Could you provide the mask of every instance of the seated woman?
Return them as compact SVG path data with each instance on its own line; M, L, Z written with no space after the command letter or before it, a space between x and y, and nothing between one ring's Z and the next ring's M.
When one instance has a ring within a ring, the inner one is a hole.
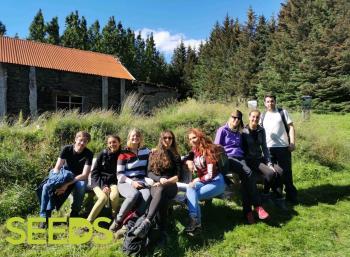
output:
M107 148L102 151L98 156L96 160L96 163L92 170L91 179L91 185L98 199L92 209L87 219L88 221L93 222L98 215L106 204L110 199L112 210L112 216L115 218L119 200L119 193L117 187L116 169L117 165L117 160L120 153L120 149L121 143L120 137L116 135L107 135Z
M135 229L134 234L136 236L142 238L146 236L151 226L151 223L156 215L157 215L159 227L162 235L166 235L165 231L167 218L168 205L169 201L175 197L178 189L176 183L178 180L181 169L181 159L178 151L174 133L170 130L166 130L161 132L157 148L151 153L149 160L148 173L148 177L154 180L154 183L151 188L151 193L152 199L149 206L148 212L146 217L140 225L140 226Z
M242 136L243 142L243 147L245 155L245 159L249 167L254 171L262 173L264 177L265 186L264 187L264 193L268 193L269 189L272 188L275 194L277 199L282 198L282 182L281 180L282 170L276 163L275 168L271 160L270 154L267 147L265 129L259 125L260 114L261 114L259 110L254 110L249 113L249 124L247 124L243 130Z
M224 147L224 149L229 159L231 168L233 172L238 173L241 181L243 212L244 216L249 224L255 223L254 217L251 206L253 205L258 215L259 219L266 219L270 216L263 208L261 204L261 200L257 190L256 181L252 175L252 171L247 165L244 159L244 152L242 148L242 131L243 127L242 114L238 109L237 111L232 112L227 124L221 127L217 130L216 137L214 142Z
M149 186L145 180L147 173L148 160L150 152L149 148L143 147L143 138L141 132L137 129L131 129L127 138L127 148L120 153L117 162L117 169L118 191L125 199L122 204L120 209L109 229L113 232L117 232L122 227L124 219L128 213L136 207L136 211L132 214L139 216L143 214L147 208L150 197L150 193ZM139 206L135 206L137 202Z
M223 150L218 146L212 143L211 139L206 136L200 129L193 128L189 130L188 137L189 143L192 148L186 162L190 171L197 172L197 178L193 179L189 184L186 191L187 202L190 218L190 224L185 229L186 232L193 232L197 229L201 229L201 214L199 201L203 200L210 199L223 193L225 188L225 183L222 174L219 172L217 163L219 159L219 156Z

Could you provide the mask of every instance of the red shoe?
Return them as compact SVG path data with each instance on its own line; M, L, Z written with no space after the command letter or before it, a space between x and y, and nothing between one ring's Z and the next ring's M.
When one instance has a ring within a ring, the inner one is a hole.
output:
M260 220L263 220L269 218L269 214L264 210L262 206L257 206L255 209L255 210L257 213Z
M252 211L248 212L246 215L246 219L249 225L250 224L255 224L255 219Z

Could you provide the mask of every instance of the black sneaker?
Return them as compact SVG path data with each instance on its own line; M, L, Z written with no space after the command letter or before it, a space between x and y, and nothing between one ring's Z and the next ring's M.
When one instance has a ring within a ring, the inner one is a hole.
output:
M133 233L136 237L140 238L144 238L147 234L151 226L151 221L147 218L145 218L139 226L135 229Z
M200 230L201 228L201 223L195 218L193 218L191 217L189 225L185 228L185 232L193 232L198 229Z
M122 228L122 224L123 226L122 222L116 222L115 219L111 225L110 224L109 230L113 233L115 233Z

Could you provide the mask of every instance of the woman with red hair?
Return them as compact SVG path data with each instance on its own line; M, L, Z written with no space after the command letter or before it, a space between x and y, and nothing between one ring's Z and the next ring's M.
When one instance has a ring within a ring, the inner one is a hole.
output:
M197 177L190 182L186 191L186 195L190 218L190 225L184 230L187 232L193 232L197 229L201 229L201 214L199 201L203 200L210 199L223 193L225 188L225 184L224 179L217 166L220 155L223 151L223 150L220 146L213 144L211 139L206 136L201 129L193 128L189 130L188 135L189 143L192 148L186 163L190 171L197 173Z

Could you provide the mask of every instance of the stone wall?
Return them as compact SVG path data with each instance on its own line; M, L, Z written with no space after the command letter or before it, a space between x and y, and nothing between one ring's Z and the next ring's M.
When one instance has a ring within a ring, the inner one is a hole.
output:
M135 81L130 85L126 87L128 93L132 92L136 92L138 94L143 98L144 112L147 113L151 112L155 107L158 107L164 104L169 103L177 99L178 95L177 91L175 88L143 82Z
M93 109L102 107L102 77L93 75L74 73L40 68L36 68L37 93L38 97L37 101L39 114L45 111L56 111L56 95L62 95L79 96L83 97L83 111L87 112ZM7 115L17 115L21 110L24 115L29 115L29 73L29 67L25 66L9 64L4 64L7 71L7 84L8 88L7 97ZM108 108L117 109L120 105L120 79L112 78L108 78ZM132 82L126 81L126 87Z

